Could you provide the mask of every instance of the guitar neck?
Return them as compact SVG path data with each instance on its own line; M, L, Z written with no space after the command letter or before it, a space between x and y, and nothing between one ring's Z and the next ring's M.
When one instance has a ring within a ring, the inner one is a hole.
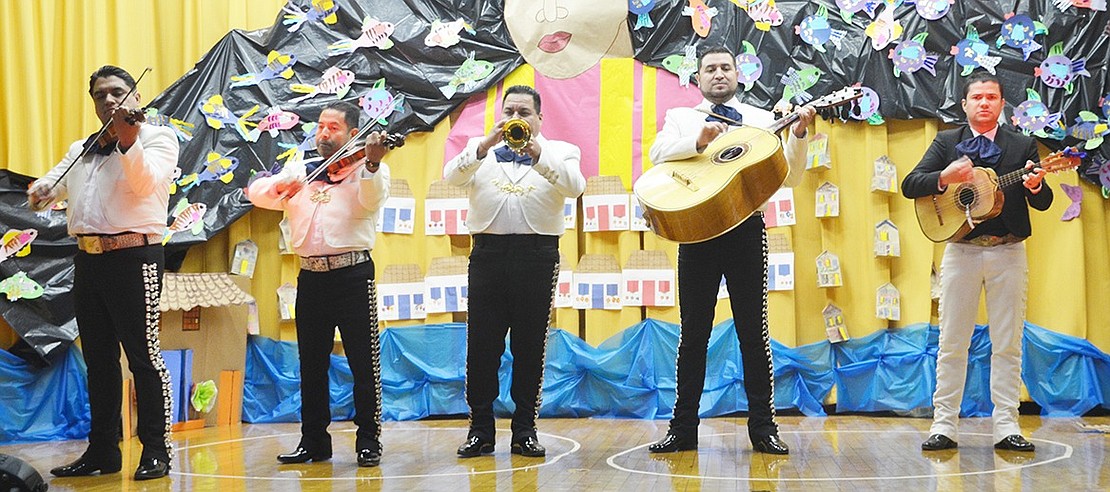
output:
M1023 182L1022 175L1030 171L1023 167L1021 168L998 177L998 184L999 188L1005 188ZM1034 166L1034 169L1041 167L1039 163Z
M786 116L777 120L772 124L768 130L773 134L777 134L783 129L797 121L799 117L799 113L795 111Z

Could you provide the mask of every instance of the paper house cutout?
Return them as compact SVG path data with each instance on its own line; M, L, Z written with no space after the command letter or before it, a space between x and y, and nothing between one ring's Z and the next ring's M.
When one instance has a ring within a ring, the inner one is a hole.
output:
M649 231L650 229L648 223L644 217L644 210L640 202L633 195L630 199L630 203L632 207L632 213L630 225L630 230L635 231Z
M828 135L821 133L815 133L809 140L807 148L807 157L806 170L819 169L823 170L827 169L831 169L831 160L828 147Z
M632 253L622 273L621 303L625 306L675 306L676 274L674 268L663 251L649 251L639 250Z
M613 255L604 255L597 254L582 256L574 275L572 291L574 296L573 301L573 307L577 309L596 309L617 310L621 309L621 294L620 289L621 275L619 265Z
M795 256L790 247L789 240L785 233L767 232L768 254L768 265L767 278L769 291L789 291L794 289Z
M277 290L280 318L284 321L294 320L296 315L295 309L297 293L297 288L288 281L280 286Z
M816 258L818 287L837 287L842 286L843 282L838 256L828 251L824 251Z
M873 174L871 184L871 191L893 194L898 192L897 175L897 170L895 165L885 154L874 161Z
M583 232L621 231L630 229L630 197L620 178L616 176L595 176L587 179L586 189L582 197L583 217Z
M839 217L839 190L837 186L827 181L821 185L816 189L815 212L815 216L819 218L826 217Z
M874 254L878 257L900 257L900 237L898 229L890 220L885 219L876 224L874 231Z
M850 339L845 325L842 310L830 302L822 311L827 337L830 343L837 343Z
M245 276L252 278L257 261L258 253L258 247L252 240L248 239L238 243L235 248L231 264L231 274Z
M577 226L577 198L569 198L565 198L563 215L564 221L564 230L574 230Z
M378 316L380 321L420 319L426 318L425 305L425 290L424 277L418 265L412 264L399 264L386 266L377 284L378 308Z
M555 308L573 308L573 280L574 274L570 264L566 260L565 256L560 253L560 269L558 275L553 303Z
M796 225L796 217L793 190L792 188L781 188L769 199L764 216L765 226L769 228L774 227Z
M895 321L900 320L900 292L892 283L886 283L878 288L876 292L876 317L880 319L891 320Z
M429 314L433 313L466 312L468 308L468 260L465 256L433 257L428 274L425 278L425 313Z
M465 189L447 184L446 181L440 180L431 184L425 204L425 236L446 235L468 235L469 231L465 223L468 214L469 202Z
M380 209L376 228L377 232L401 234L413 234L415 227L415 200L406 179L392 179L389 197Z

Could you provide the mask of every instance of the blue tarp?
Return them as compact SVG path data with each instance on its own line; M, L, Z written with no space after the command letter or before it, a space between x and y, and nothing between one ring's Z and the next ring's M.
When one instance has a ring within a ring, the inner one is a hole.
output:
M938 328L921 324L896 330L887 330L835 345L823 341L793 349L772 341L775 370L776 408L797 408L807 415L825 415L821 405L836 384L838 412L905 411L929 407L934 386ZM648 319L617 334L594 348L564 330L549 330L541 417L609 417L659 419L670 418L674 400L678 325ZM386 329L380 334L384 416L385 420L413 420L435 415L465 414L465 327L462 323ZM0 351L0 442L85 438L89 429L85 366L76 348L71 348L58 364L38 370L6 352ZM1110 409L1110 356L1085 341L1026 323L1023 345L1023 379L1033 400L1043 407L1045 415L1076 416L1099 406ZM242 419L251 423L299 421L300 403L297 345L252 335L247 345ZM714 327L709 346L709 367L700 413L704 418L747 410L741 360L731 320ZM992 408L989 396L989 330L978 325L972 339L962 416L988 416ZM350 369L344 357L332 356L330 392L333 420L347 420L353 417ZM502 391L494 409L506 417L513 407L509 394L511 356L506 350L499 375Z

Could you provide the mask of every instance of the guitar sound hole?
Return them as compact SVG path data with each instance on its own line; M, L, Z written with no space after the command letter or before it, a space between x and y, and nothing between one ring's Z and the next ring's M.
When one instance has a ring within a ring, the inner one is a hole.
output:
M724 148L714 155L713 160L715 163L722 164L728 163L737 159L744 155L748 151L748 147L745 145L735 145Z
M964 208L969 208L974 203L975 195L975 191L970 188L964 188L959 191L957 197L959 205Z

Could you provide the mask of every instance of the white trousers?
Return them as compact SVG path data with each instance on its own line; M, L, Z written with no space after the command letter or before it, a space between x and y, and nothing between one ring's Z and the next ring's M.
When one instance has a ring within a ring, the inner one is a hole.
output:
M1027 269L1026 251L1023 243L1018 243L989 247L960 243L950 243L946 247L941 266L940 279L941 290L939 307L940 327L936 390L933 397L934 420L929 434L942 434L954 440L958 440L958 418L966 379L969 348L979 304L980 294L985 287L990 339L992 346L990 377L991 400L995 407L992 414L994 443L1012 434L1020 434L1018 411L1021 377L1021 349L1026 301Z

